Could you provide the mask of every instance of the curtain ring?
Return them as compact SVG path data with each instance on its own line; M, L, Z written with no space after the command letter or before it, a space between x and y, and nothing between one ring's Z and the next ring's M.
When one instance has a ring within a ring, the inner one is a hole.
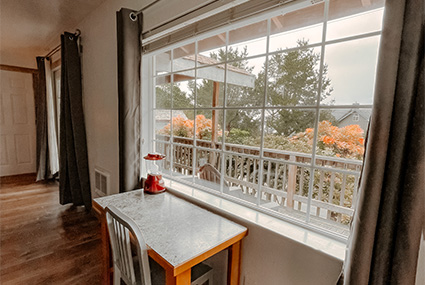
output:
M72 40L73 40L73 36L69 36L69 39Z

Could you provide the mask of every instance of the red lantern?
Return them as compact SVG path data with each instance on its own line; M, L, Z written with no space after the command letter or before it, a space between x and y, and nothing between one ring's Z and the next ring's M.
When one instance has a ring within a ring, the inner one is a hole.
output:
M144 157L146 163L147 175L147 179L144 184L144 191L151 194L155 194L163 192L166 190L164 184L162 177L162 172L161 174L162 168L163 160L166 156L161 154L155 153L150 153Z

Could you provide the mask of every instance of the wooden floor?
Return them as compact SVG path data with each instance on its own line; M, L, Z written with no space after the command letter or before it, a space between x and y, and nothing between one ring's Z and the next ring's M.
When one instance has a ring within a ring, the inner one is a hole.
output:
M0 262L0 284L100 284L102 254L101 249L100 225L97 219L90 213L86 213L84 207L73 207L69 205L59 205L58 184L54 182L46 183L34 183L34 176L22 176L20 180L13 179L7 180L3 179L0 184L0 221L1 225Z

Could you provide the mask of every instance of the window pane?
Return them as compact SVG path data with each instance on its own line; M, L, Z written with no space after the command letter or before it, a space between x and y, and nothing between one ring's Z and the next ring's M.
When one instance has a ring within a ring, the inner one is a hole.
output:
M214 107L223 106L224 94L224 79L225 75L224 64L221 65L211 66L205 68L201 68L197 70L197 107Z
M324 13L324 4L322 3L317 5L313 5L293 12L271 18L271 33L269 47L269 52L273 52L286 49L287 48L293 48L299 46L299 42L313 44L320 42L322 38L322 34Z
M264 160L262 175L263 175L263 181L261 195L261 207L269 209L288 217L302 221L306 220L308 190L310 177L310 168L297 166L284 161L270 161Z
M195 43L192 43L176 48L173 51L173 72L181 70L191 69L195 68Z
M196 110L195 126L196 130L195 130L197 141L197 146L215 149L221 148L220 147L222 139L223 113L221 110Z
M193 110L172 110L172 130L174 137L173 143L174 142L188 144L193 144L194 132L194 126L193 122L194 116Z
M328 166L346 169L356 170L363 160L365 136L372 109L366 109L358 108L356 104L350 109L336 109L322 110L320 113L319 125L317 137L317 146L316 150L317 158L316 164L322 166ZM312 139L314 130L309 133L305 132L299 134L297 141ZM358 121L353 120L358 117Z
M198 41L198 66L203 66L208 65L215 64L219 62L224 62L226 59L226 33L221 33Z
M218 192L220 191L221 171L221 158L222 156L220 152L210 150L200 149L196 149L196 164L195 166L197 171L196 176L194 180L195 184L205 187Z
M293 51L275 54L269 57L268 67L267 106L285 106L308 105L312 106L316 104L318 96L318 88L320 80L320 48L301 48ZM324 95L322 97L331 92L329 79L325 76L322 80L322 90Z
M189 145L180 144L178 145L174 145L173 148L173 166L172 168L173 174L171 174L177 178L181 178L185 179L184 175L185 176L189 176L191 177L193 173L192 169L193 169L192 163L193 161L193 147Z
M237 59L239 57L245 57L258 55L266 53L267 33L267 21L263 21L249 25L233 30L229 31L229 41L228 54L228 61Z
M272 109L266 110L265 117L264 152L265 150L264 156L275 157L281 159L294 161L304 163L311 163L311 156L313 140L311 139L299 139L300 132L305 132L310 134L314 124L316 113L314 110L293 109Z
M155 66L154 75L159 75L171 72L171 51L166 51L168 52L165 52L155 56Z
M194 79L188 80L187 81L187 77L183 77L176 74L173 74L174 78L173 99L173 108L193 108L194 104L194 89L195 81Z
M256 204L258 192L258 181L260 165L260 160L257 158L250 158L246 156L235 154L225 154L225 182L223 186L223 193L225 194L252 204Z
M372 10L356 7L352 9L356 14L352 14L343 6L341 1L331 1L329 11L330 9L329 16L330 21L328 21L326 39L331 40L367 33L378 31L382 29L383 8ZM360 12L356 12L356 8ZM375 5L374 7L382 5Z
M170 80L171 76L169 75L167 76L160 76L155 78L155 85L156 83L155 90L155 108L161 109L170 108L171 108L171 84Z
M246 107L251 106L262 106L264 98L264 76L265 56L246 60L229 63L227 66L227 88L226 90L227 106L242 106Z
M164 160L163 167L163 169L166 174L170 174L171 162L171 146L168 142L156 141L154 144L155 148L154 151L158 153L160 153L166 156Z
M353 213L353 207L356 197L359 174L352 175L331 170L315 170L312 198L310 213L310 223L325 229L342 235L348 238L349 232L349 225L351 221Z
M355 102L363 104L372 104L373 100L374 86L376 70L379 40L380 36L376 36L367 38L360 39L334 44L326 46L325 55L325 62L327 66L327 76L331 87L330 96L321 102L327 104L331 102L335 104L352 104Z
M155 120L154 127L155 138L156 140L169 141L170 139L171 124L170 123L171 114L171 110L155 110L154 112L154 116Z
M225 113L226 119L225 124L225 135L226 149L235 152L244 152L244 150L250 149L250 153L254 155L259 155L259 149L261 142L261 110L251 109L234 109L230 110L226 110Z

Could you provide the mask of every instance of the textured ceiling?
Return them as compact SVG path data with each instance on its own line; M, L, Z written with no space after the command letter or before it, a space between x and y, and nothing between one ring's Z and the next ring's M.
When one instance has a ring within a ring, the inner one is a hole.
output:
M70 31L73 28L105 0L0 0L0 49L3 54L26 54L30 53L39 55L43 52L47 52L52 46L60 42L59 38L61 33L66 30Z

